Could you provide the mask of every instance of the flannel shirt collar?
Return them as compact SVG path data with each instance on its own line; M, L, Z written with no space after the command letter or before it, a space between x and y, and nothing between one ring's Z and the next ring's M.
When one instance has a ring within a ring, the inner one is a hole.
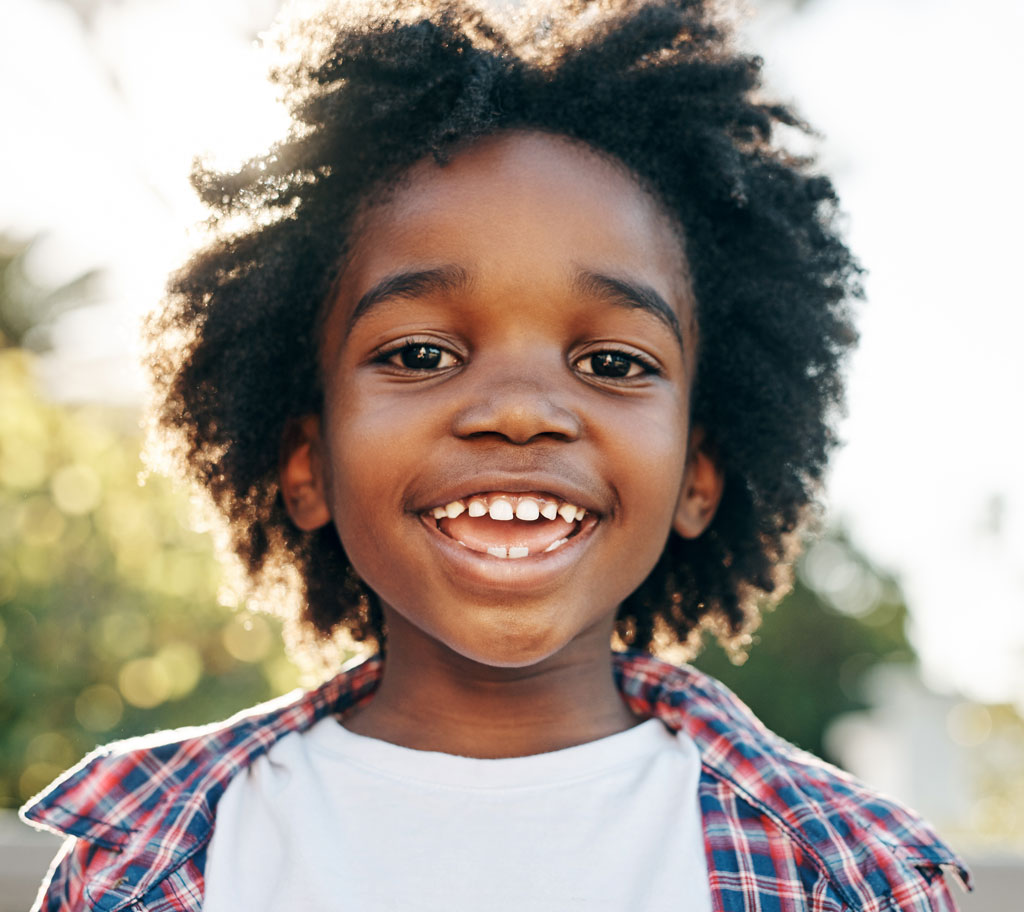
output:
M374 657L348 668L315 690L274 700L217 724L121 741L93 752L23 808L20 815L30 824L95 843L119 853L119 861L103 870L86 889L94 909L116 912L140 898L205 845L212 832L216 804L232 779L286 734L304 731L329 714L342 713L370 700L382 674L383 660ZM660 718L672 731L682 730L695 741L702 759L702 776L728 783L742 799L774 822L828 875L851 908L861 908L860 897L888 894L912 867L949 867L969 884L967 868L924 824L895 804L883 801L850 778L774 736L721 684L693 668L673 666L640 652L615 654L614 675L625 700L637 716ZM863 845L851 856L851 832ZM142 866L146 873L133 879L127 873Z
M830 879L849 909L874 908L873 900L892 894L919 869L949 869L968 890L973 886L967 865L919 817L896 802L882 798L849 775L785 741L766 728L740 700L719 681L689 666L677 667L640 653L627 653L616 667L619 686L633 713L656 715L672 730L685 732L695 741L701 756L703 774L724 782L794 841Z

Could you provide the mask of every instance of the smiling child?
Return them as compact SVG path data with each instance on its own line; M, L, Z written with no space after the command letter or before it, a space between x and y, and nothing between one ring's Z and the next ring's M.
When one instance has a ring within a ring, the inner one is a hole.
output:
M737 52L704 3L605 3L520 12L513 22L455 3L334 10L290 26L285 46L299 52L277 71L296 122L289 137L233 174L198 171L196 186L220 219L221 234L174 278L166 310L151 323L159 426L189 475L221 511L256 593L286 600L283 586L300 595L296 624L310 641L344 632L378 651L312 692L251 710L216 726L114 744L87 758L24 811L26 819L69 836L39 901L45 910L570 910L954 910L941 871L964 866L915 815L766 731L724 687L691 668L668 665L641 650L697 641L705 629L737 642L753 627L759 603L780 597L801 525L819 489L841 400L841 360L854 339L846 302L858 294L856 265L832 225L836 199L829 181L774 144L775 128L800 125L792 112L759 97L758 62Z

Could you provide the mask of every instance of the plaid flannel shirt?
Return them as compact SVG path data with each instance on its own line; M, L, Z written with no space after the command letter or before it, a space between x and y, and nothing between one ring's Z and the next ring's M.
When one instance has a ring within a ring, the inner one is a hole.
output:
M641 653L624 653L615 657L616 678L627 705L639 716L656 716L673 730L683 730L696 742L703 764L698 786L714 912L954 912L956 907L943 878L943 869L955 872L968 888L970 878L964 866L925 823L903 807L872 792L852 778L768 732L726 687L691 667L678 668ZM231 779L286 734L303 731L328 714L346 711L371 699L383 666L376 657L352 667L314 691L273 701L219 724L123 741L95 751L21 810L26 822L67 836L33 907L47 912L141 910L152 912L198 912L202 907L206 850L213 830L217 803ZM671 864L670 858L652 860L654 864Z

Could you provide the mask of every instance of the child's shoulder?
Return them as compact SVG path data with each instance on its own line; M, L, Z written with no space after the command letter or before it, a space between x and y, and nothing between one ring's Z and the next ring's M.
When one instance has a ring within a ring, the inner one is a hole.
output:
M213 807L232 778L287 734L304 731L326 715L353 705L373 690L379 677L380 660L372 659L345 671L314 690L288 694L241 712L225 721L158 732L100 746L22 807L20 816L32 826L48 829L62 835L77 836L111 849L120 849L135 832L147 826L155 816L173 808L177 813L211 820Z
M702 760L701 805L708 844L720 838L723 845L748 844L755 853L772 831L783 836L794 848L794 857L802 856L824 871L845 895L853 897L880 889L891 894L921 880L931 880L943 869L955 872L966 885L971 879L964 863L919 816L894 799L882 795L840 769L796 747L766 728L745 704L723 684L692 666L674 666L642 653L624 653L617 659L616 670L621 690L635 713L657 715L672 729L686 732L696 743Z
M614 667L620 690L635 714L660 718L669 728L686 733L697 745L701 758L700 796L706 839L721 867L732 857L764 855L767 864L778 866L779 857L826 877L841 894L854 900L909 890L916 896L946 867L968 878L963 863L920 818L894 800L883 797L840 770L796 748L766 729L742 702L722 684L690 666L678 667L639 652L617 655ZM370 695L380 678L381 660L372 659L344 672L315 690L265 703L223 722L116 742L92 753L21 810L27 822L129 855L137 839L180 837L191 845L204 838L212 827L215 804L232 778L289 733L305 730L329 713L342 710Z

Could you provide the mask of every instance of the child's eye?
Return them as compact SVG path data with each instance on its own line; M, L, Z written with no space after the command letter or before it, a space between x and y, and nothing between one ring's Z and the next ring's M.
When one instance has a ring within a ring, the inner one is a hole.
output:
M577 367L582 373L610 379L629 379L643 375L656 372L655 368L638 356L619 351L602 351L586 355L576 362Z
M420 342L407 342L396 348L392 348L380 354L379 361L408 370L417 371L440 370L456 366L459 362L458 358L451 352L435 344Z

